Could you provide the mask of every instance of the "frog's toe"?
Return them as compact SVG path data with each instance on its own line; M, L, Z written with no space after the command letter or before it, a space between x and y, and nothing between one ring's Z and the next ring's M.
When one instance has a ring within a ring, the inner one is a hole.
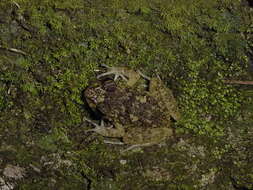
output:
M145 79L149 81L151 80L151 78L142 73L139 69L138 71L139 75Z
M88 121L86 122L90 123L96 127L98 127L102 125L104 125L102 121L104 120L101 120L101 124L99 125L93 121L84 116L83 119L83 121Z
M104 73L103 73L97 76L97 79L101 78L101 77L113 74L115 73L113 71L109 71Z
M128 80L123 74L119 73L113 73L115 74L114 81L116 81L120 76L123 80L128 81Z
M111 68L111 67L107 65L102 63L102 64L99 65L102 67L104 67L108 69Z

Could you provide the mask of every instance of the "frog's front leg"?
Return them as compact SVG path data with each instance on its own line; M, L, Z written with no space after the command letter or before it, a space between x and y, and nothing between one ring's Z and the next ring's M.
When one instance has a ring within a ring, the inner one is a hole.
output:
M125 132L126 131L122 128L124 127L115 127L115 129L112 125L111 127L106 127L104 126L104 122L105 121L101 120L101 124L100 125L96 123L85 117L84 116L84 120L90 123L95 126L95 128L85 131L88 132L95 132L103 136L108 137L120 137L124 136Z
M101 64L101 66L106 67L108 71L97 76L98 79L104 76L110 75L112 74L116 75L114 77L114 81L116 81L120 76L123 80L127 81L128 80L125 76L123 70L123 68L121 67L111 67L105 64Z

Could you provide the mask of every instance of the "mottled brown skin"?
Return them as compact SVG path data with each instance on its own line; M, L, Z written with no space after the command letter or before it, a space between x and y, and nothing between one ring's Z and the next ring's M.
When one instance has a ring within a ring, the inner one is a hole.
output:
M160 79L151 79L148 90L142 91L136 90L136 87L133 87L140 77L136 77L137 72L129 70L130 74L126 75L128 77L134 73L136 80L131 80L131 85L128 84L123 87L111 79L105 80L99 80L95 83L94 83L85 90L84 95L89 105L94 111L98 111L101 113L102 117L106 124L106 126L98 126L92 131L94 131L104 136L111 137L121 137L124 143L133 145L138 144L155 144L164 140L172 135L171 121L171 117L176 120L179 119L180 115L177 108L176 102L170 90L164 87ZM118 73L124 75L127 70L120 67ZM117 71L117 67L113 69Z
M161 80L162 79L156 78L151 78L149 86L149 92L150 96L155 97L160 107L165 107L167 111L167 115L168 114L175 120L179 120L181 116L177 105L176 99L175 99L171 90L165 86Z

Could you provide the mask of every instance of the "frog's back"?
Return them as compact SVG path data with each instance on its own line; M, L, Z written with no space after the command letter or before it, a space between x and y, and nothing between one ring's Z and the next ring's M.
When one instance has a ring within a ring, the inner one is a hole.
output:
M98 105L98 109L103 113L105 119L114 122L122 123L121 124L126 127L130 126L135 127L144 127L148 128L150 127L154 127L168 126L170 123L170 117L166 114L166 110L162 109L159 105L156 99L145 92L136 91L130 88L114 88L114 91L108 91L105 95L104 102Z

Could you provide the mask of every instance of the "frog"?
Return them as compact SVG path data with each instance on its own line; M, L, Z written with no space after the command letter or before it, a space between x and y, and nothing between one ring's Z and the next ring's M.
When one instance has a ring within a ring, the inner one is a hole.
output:
M101 125L98 124L85 117L84 120L94 125L93 129L88 130L99 134L106 137L110 137L121 138L123 144L133 145L130 147L143 146L149 146L154 144L158 144L168 138L173 136L174 131L171 126L172 120L176 121L180 119L180 113L175 99L171 90L164 85L159 77L150 78L138 71L133 70L126 67L112 67L106 66L108 71L97 76L98 80L84 90L84 96L89 106L92 110L100 113L101 117ZM148 86L145 91L136 90L136 85L140 79L144 79L148 81ZM126 85L125 86L119 85L118 79L121 78ZM113 80L107 76L115 75Z
M139 81L141 77L146 80L149 81L148 89L147 90L149 95L155 98L160 107L166 107L167 113L169 115L175 120L179 120L181 116L181 115L178 108L176 99L175 99L171 90L165 86L165 85L162 81L159 76L150 78L142 73L141 71L137 70L137 71L130 69L126 67L110 67L104 64L100 66L106 67L108 71L104 73L97 76L98 79L104 76L107 76L113 74L115 75L114 80L115 81L120 77L125 81L127 86L132 87ZM134 90L139 90L139 88L134 87ZM142 88L141 88L142 91L144 89Z

